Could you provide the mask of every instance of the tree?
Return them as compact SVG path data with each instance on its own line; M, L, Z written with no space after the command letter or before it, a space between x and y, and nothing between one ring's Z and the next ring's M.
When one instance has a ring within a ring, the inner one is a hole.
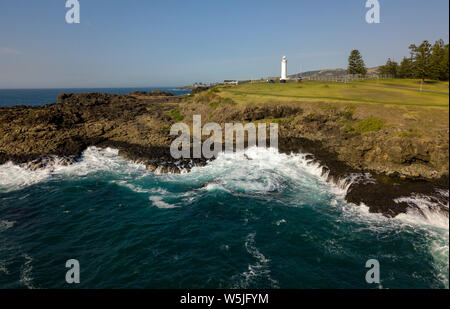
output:
M414 78L413 65L411 58L404 57L398 69L398 77L403 78Z
M436 41L432 48L432 53L430 57L430 77L435 80L448 80L448 74L449 70L448 63L448 45L445 45L443 39Z
M427 41L423 41L423 43L418 46L412 44L409 46L410 52L410 57L404 57L400 65L388 59L387 63L380 67L380 74L385 75L392 75L393 77L408 78L418 78L422 79L422 83L427 78L438 80L449 80L449 44L445 44L442 39L437 41L432 45Z
M389 75L395 78L399 76L398 75L399 66L397 62L393 61L389 58L388 59L385 65L384 65L379 68L380 74L385 75Z
M426 39L422 44L418 46L414 45L414 44L409 47L413 55L413 59L414 61L413 65L415 77L419 78L423 80L426 78L430 78L431 76L430 63L431 65L431 45Z
M443 79L441 80L449 80L449 44L446 44L444 47L444 55L442 64L443 70Z
M357 74L365 76L367 72L364 62L360 53L358 50L352 50L352 51L348 59L349 63L348 68L348 74Z

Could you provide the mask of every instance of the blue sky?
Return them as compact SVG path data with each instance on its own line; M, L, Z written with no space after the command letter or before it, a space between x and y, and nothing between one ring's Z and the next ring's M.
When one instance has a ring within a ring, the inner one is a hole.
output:
M178 86L199 82L219 81L225 79L246 79L280 75L280 57L287 55L289 74L316 69L346 67L348 55L352 49L359 49L368 67L383 64L388 57L399 60L408 53L408 45L426 40L434 41L441 38L449 42L449 0L379 0L381 7L381 24L369 24L365 23L365 0L317 0L301 1L230 0L226 1L176 0L155 1L143 0L79 0L81 8L81 24L69 24L65 23L65 0L0 0L0 88L118 87Z

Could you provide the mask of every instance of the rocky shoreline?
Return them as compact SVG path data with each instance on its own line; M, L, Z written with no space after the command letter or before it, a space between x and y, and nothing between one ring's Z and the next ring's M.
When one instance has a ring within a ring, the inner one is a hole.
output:
M280 123L279 151L287 153L311 153L314 159L329 170L328 179L337 183L343 180L367 173L371 175L368 179L353 179L346 196L347 201L357 204L365 203L370 211L393 217L414 206L401 199L416 194L422 194L437 200L442 207L437 209L448 216L448 198L439 193L448 189L448 138L440 141L423 141L393 136L383 131L367 135L347 134L340 126L340 119L346 116L344 112L333 110L318 114L305 112L302 108L289 105L259 106L237 106L225 101L214 104L214 94L178 96L160 91L142 92L125 95L115 95L96 93L72 94L60 94L57 103L37 107L17 106L0 109L0 165L10 161L30 169L43 168L57 156L66 165L76 161L87 147L92 146L117 148L121 156L143 164L150 170L160 173L173 173L206 163L206 159L186 160L174 160L170 154L170 145L175 137L169 135L170 125L181 120L186 123L192 123L192 115L199 114L205 119L222 124L226 122L256 122L283 119Z
M419 194L436 201L436 208L432 211L437 211L448 216L448 196L443 196L440 190L449 190L449 180L446 176L436 179L429 179L407 178L396 175L387 176L373 171L355 169L345 162L337 160L337 154L328 151L320 142L315 142L305 139L284 139L280 141L279 151L287 153L309 153L313 154L312 160L324 166L328 173L328 180L340 186L346 185L350 182L345 199L349 202L358 205L363 204L369 207L369 211L373 213L381 213L388 217L394 217L399 214L407 212L408 208L417 206L403 201L395 201L399 199L412 196ZM418 212L423 212L419 208Z

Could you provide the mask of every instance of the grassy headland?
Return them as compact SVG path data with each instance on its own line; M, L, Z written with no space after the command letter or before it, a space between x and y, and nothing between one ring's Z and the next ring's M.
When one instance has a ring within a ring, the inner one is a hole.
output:
M443 81L425 80L422 85L421 79L365 79L357 83L368 84L397 87L402 87L410 89L420 90L422 86L422 90L427 91L449 92L449 81Z
M306 140L321 147L329 153L334 153L337 159L358 170L369 170L380 174L397 175L410 178L435 179L448 175L449 107L448 82L425 83L441 93L416 91L409 89L420 84L420 80L400 80L390 79L376 81L384 87L375 87L371 85L374 81L367 81L368 85L362 83L350 84L309 81L300 84L294 83L281 84L277 83L250 83L233 86L221 86L195 94L186 99L188 103L180 105L180 114L185 116L184 121L190 123L192 114L201 114L204 121L221 123L238 121L243 122L275 122L279 124L280 139L299 146L297 151L301 150L301 144Z
M146 165L149 170L160 172L179 172L180 166L189 169L194 165L206 163L205 158L176 160L170 154L170 145L176 137L168 133L172 124L180 121L192 125L193 115L202 115L202 123L215 122L221 125L231 122L275 122L279 124L279 149L283 152L295 152L312 153L318 161L329 168L331 178L339 179L355 172L371 172L377 183L355 183L347 196L348 200L357 204L362 202L369 206L371 211L381 212L391 217L406 211L408 205L395 202L396 197L409 196L412 192L428 194L437 188L448 188L449 148L449 111L448 94L432 93L359 85L306 82L300 86L294 83L282 84L246 84L233 87L220 87L185 96L175 96L164 93L132 93L128 95L117 95L96 93L74 94L60 94L57 103L38 107L20 106L0 109L0 164L11 161L32 169L37 169L52 163L55 156L64 158L66 164L71 164L88 146L113 147L119 149L119 154Z
M448 82L441 82L425 83L424 89L444 92L448 94L412 91L408 88L416 88L421 85L419 80L387 79L385 80L367 80L358 85L321 82L305 82L299 85L295 83L279 84L245 84L231 87L227 86L218 88L214 93L224 99L231 100L239 105L286 104L300 107L308 113L315 114L326 113L330 111L343 111L346 116L341 120L344 125L362 133L369 131L377 131L385 127L391 127L392 133L405 136L414 135L425 138L445 134L449 126L449 107ZM362 85L364 83L400 87L404 87L408 89L374 87Z

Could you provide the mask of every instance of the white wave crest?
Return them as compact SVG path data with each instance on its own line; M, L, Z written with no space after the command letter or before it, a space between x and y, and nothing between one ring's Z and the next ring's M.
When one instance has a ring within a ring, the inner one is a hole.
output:
M430 241L428 249L434 261L433 265L436 271L438 279L443 283L446 288L449 288L449 222L448 211L449 203L445 204L439 199L434 197L421 194L413 194L409 197L404 197L394 200L397 202L405 202L413 207L409 208L406 214L401 214L396 218L416 226L420 225L432 227L426 230L429 234ZM436 191L444 197L448 198L449 192L441 189Z
M149 198L153 203L156 207L163 209L177 208L176 207L178 206L173 205L163 201L163 197L161 196L150 196Z
M413 223L422 224L426 224L434 226L449 231L448 203L444 205L442 202L435 198L421 194L413 194L409 197L403 197L393 200L397 203L404 202L412 206L408 210L406 214L401 214L396 218Z
M187 183L198 186L187 193L186 201L192 198L193 192L203 185L203 192L224 191L231 194L245 194L256 196L277 198L276 193L284 194L285 190L294 188L302 191L296 195L299 205L327 196L330 207L341 207L343 215L353 220L364 220L369 222L369 228L373 229L398 228L405 224L421 229L429 234L430 244L429 251L435 260L437 269L444 283L448 287L448 231L449 223L448 216L440 210L446 207L448 214L448 205L440 205L438 201L424 195L414 195L397 199L398 202L406 202L412 206L407 213L400 215L393 220L386 218L379 214L370 214L367 207L345 203L344 197L351 184L355 182L373 182L369 174L351 174L346 178L330 182L328 169L314 161L308 154L283 154L274 149L252 147L243 152L231 153L223 153L203 167L195 167L188 173L158 176L163 186L167 182ZM82 177L99 172L115 173L115 183L138 193L146 193L154 206L165 209L182 206L184 200L174 205L166 201L173 199L172 193L165 191L158 192L158 188L147 188L144 183L136 184L136 179L150 175L143 165L132 163L119 156L117 149L89 147L83 154L80 160L71 165L66 166L57 162L43 169L32 170L9 163L0 166L0 192L16 190L56 177ZM249 236L246 247L253 254L259 263L250 266L246 275L252 277L255 272L266 269L267 262L258 252L253 250L254 236ZM441 191L440 194L448 199L448 191Z
M330 206L341 210L342 220L358 220L368 222L367 226L361 228L370 229L376 232L382 232L387 229L399 230L406 226L411 227L416 231L425 235L429 241L430 247L425 249L429 251L435 262L435 267L438 279L448 288L448 230L449 226L448 211L448 205L436 204L440 202L431 197L415 195L398 199L398 202L404 201L412 205L407 214L402 214L393 219L385 217L381 214L370 213L368 207L364 205L356 205L345 202L344 198L350 186L355 183L374 183L375 181L370 174L351 174L342 179L330 179L328 169L317 163L308 154L283 154L273 149L252 148L240 153L222 153L216 160L212 161L205 167L196 167L189 174L176 176L185 179L201 182L207 180L206 190L222 190L230 192L243 191L250 194L267 195L273 192L283 191L287 183L292 184L299 189L303 189L299 198L305 199L310 193L316 199L331 192ZM248 266L249 270L244 274L249 281L260 271L264 270L264 259L260 259L258 264ZM448 198L448 191L441 191L441 195ZM247 246L251 249L252 237L250 237ZM261 257L255 250L255 256Z
M55 157L54 160L48 161L46 167L34 170L24 165L16 165L10 162L0 165L0 192L8 192L21 189L41 182L49 180L55 177L83 177L98 172L103 172L120 173L124 175L133 175L139 173L143 174L146 171L145 166L128 161L118 155L118 150L110 148L89 147L83 153L79 161L69 165L64 164L64 160L59 159Z
M308 158L308 154L283 154L272 148L263 148L253 147L244 151L232 153L226 152L220 153L218 157L214 160L209 162L206 166L192 168L191 172L186 174L178 175L170 178L174 181L188 181L200 183L205 183L206 190L222 190L232 192L238 192L250 194L263 194L279 192L283 191L289 182L297 183L299 185L307 181L312 177L317 181L324 183L321 179L326 179L329 170ZM340 193L344 192L338 188L334 189Z
M0 192L7 192L21 189L28 186L38 183L50 177L51 171L48 169L41 169L34 171L14 164L9 162L0 166Z
M248 264L248 271L242 273L242 279L239 284L239 288L247 288L254 285L258 281L267 281L271 288L279 288L279 283L271 277L271 273L269 265L270 259L266 258L259 250L256 246L255 239L256 233L252 233L247 236L244 245L248 254L249 254L257 261L253 264Z

